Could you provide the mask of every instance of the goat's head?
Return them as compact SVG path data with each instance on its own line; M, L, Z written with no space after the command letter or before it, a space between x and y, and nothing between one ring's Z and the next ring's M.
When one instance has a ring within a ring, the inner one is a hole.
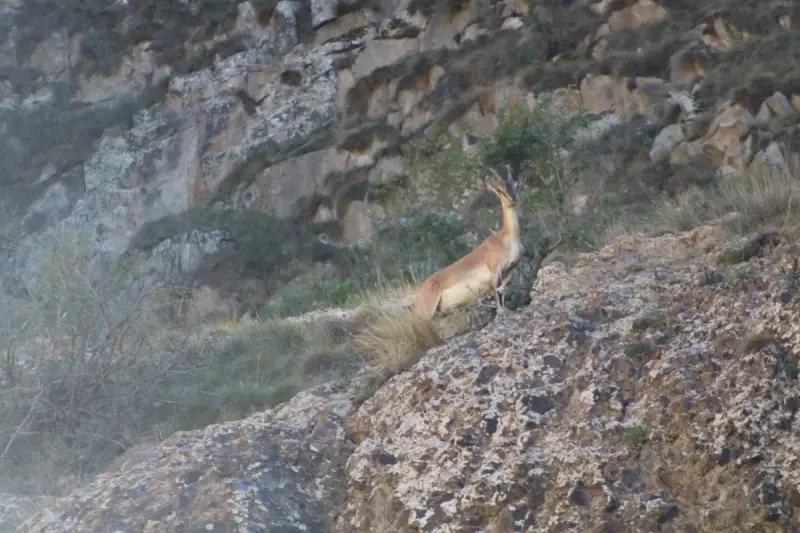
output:
M501 202L513 205L519 194L519 181L514 179L510 164L506 164L507 178L503 179L494 169L489 168L490 172L494 175L495 179L486 183L485 188L497 195Z

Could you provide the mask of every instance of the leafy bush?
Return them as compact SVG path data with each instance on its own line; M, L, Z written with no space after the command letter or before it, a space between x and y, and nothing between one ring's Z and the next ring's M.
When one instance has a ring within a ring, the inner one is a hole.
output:
M498 110L498 124L491 136L483 140L479 145L479 153L483 164L496 168L501 168L510 163L514 176L519 176L527 170L532 170L534 179L540 180L543 185L551 188L565 179L565 173L572 171L579 170L587 161L573 158L568 159L561 152L572 147L576 133L589 125L594 116L586 111L570 113L550 94L542 94L533 110L520 103L507 103Z
M302 276L293 280L282 287L274 294L271 301L260 309L260 316L265 317L286 317L297 316L310 311L339 307L353 307L358 304L359 294L365 289L363 281L355 278Z
M416 279L425 277L434 271L444 267L470 251L463 237L465 229L462 221L452 214L437 212L426 212L419 214L401 218L391 223L379 226L374 239L375 243L372 250L372 259L379 270L379 277L376 281L383 282L404 279Z
M463 151L459 142L447 135L435 132L430 138L420 138L409 141L406 147L406 166L415 178L414 183L419 190L418 198L415 199L416 203L424 205L432 203L452 209L461 197L460 192L476 186L476 179L483 170L477 157Z

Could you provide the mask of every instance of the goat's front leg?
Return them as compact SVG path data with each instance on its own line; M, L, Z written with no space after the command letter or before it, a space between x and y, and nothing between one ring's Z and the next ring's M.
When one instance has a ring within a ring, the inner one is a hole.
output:
M506 311L503 301L504 299L504 295L501 295L502 277L502 271L499 271L497 275L496 283L493 284L493 290L497 312L498 314L502 313Z

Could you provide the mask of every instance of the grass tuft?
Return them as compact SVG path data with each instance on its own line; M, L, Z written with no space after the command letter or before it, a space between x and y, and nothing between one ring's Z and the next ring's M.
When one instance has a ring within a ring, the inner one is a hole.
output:
M408 309L401 307L379 306L373 304L363 311L366 315L362 328L353 336L353 346L367 363L380 365L387 368L395 375L408 369L415 363L431 348L442 342L442 336L433 321L419 317Z
M680 203L673 201L664 202L657 210L662 220L662 228L667 231L676 232L684 231L724 216L734 214L725 225L730 234L740 235L767 228L782 230L794 225L800 220L797 215L800 202L800 170L794 164L792 169L773 168L765 166L741 173L719 178L713 186L700 191L690 200Z

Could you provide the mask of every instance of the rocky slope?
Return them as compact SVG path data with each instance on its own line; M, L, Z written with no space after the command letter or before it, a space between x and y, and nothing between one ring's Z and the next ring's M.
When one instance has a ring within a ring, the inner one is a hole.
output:
M19 532L183 531L537 531L798 532L800 505L800 435L796 420L800 394L797 384L800 271L796 239L762 248L746 262L720 264L719 226L706 226L685 234L655 238L624 237L599 252L578 257L572 264L554 263L543 270L532 305L431 351L409 371L395 377L359 407L345 384L331 384L300 394L283 406L239 421L179 434L63 499L22 526Z

